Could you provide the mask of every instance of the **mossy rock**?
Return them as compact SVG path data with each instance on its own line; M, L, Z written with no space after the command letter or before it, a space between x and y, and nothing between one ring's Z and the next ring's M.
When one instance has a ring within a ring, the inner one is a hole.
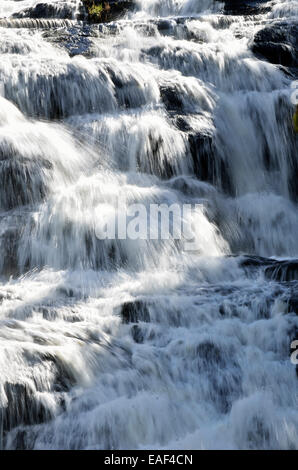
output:
M112 1L92 0L83 0L87 14L89 22L94 23L104 23L117 20L123 16L126 12L134 7L134 2L127 0Z

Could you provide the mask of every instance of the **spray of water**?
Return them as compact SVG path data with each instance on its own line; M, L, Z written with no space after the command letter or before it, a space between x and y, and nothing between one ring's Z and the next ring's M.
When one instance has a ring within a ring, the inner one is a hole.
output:
M297 1L269 1L269 11L251 18L224 16L222 2L182 0L142 1L121 22L92 28L88 54L71 57L61 44L49 40L48 30L59 34L59 27L83 27L76 19L81 6L79 1L48 1L56 14L46 19L28 18L27 9L34 9L40 0L0 1L0 80L1 84L0 111L0 443L2 448L68 449L197 448L226 448L295 449L298 441L297 378L289 358L291 341L298 326L292 301L297 285L291 278L284 282L268 279L265 269L277 257L291 261L298 256L297 231L297 147L292 125L291 80L279 67L254 57L248 45L262 23L297 18ZM96 234L104 219L115 213L119 196L129 204L196 204L197 209L184 221L192 231L195 249L187 253L177 240L100 240Z

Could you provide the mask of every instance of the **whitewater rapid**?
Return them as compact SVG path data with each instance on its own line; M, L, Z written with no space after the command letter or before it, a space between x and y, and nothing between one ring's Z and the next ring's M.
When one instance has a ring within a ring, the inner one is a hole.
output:
M55 18L35 20L21 13L37 5L41 0L0 1L0 7L0 447L7 449L216 449L298 449L297 374L290 360L290 346L298 330L298 319L292 298L297 299L297 278L269 276L273 260L298 261L298 238L297 139L292 128L292 76L281 67L256 57L249 48L255 32L277 20L298 21L297 1L270 1L265 11L253 16L224 15L224 3L210 0L142 0L125 18L114 23L89 27L77 20L80 1L48 1L56 10ZM128 204L197 204L186 222L195 239L195 249L188 253L177 240L99 240L96 235L103 211L114 214L121 196ZM63 7L71 10L71 18L65 18Z

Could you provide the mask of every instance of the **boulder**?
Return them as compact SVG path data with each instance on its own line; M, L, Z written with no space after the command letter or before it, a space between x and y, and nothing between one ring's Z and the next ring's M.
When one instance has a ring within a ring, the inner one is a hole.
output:
M263 57L273 64L277 64L288 67L293 67L297 68L298 64L297 52L298 48L298 24L290 24L283 22L275 22L275 23L264 28L258 31L254 37L251 47L252 51L257 55Z

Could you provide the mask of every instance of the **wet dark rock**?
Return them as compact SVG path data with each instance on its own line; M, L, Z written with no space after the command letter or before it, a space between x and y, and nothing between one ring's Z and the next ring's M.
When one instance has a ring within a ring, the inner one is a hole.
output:
M53 18L68 19L72 19L73 13L71 5L70 5L65 2L61 2L61 4L41 3L17 13L13 15L16 18L21 18L28 17L34 19L48 19Z
M114 68L106 63L105 68L106 72L108 72L109 76L115 87L115 96L119 105L124 108L129 108L141 106L146 104L146 99L140 89L139 83L137 78L132 75L134 74L123 75L119 69Z
M92 26L88 24L84 23L75 24L71 27L67 28L51 29L47 31L42 36L47 40L60 46L66 49L71 58L77 55L82 55L89 58L93 56L92 49L93 43L92 38L97 36L97 35Z
M20 272L18 261L18 250L19 242L23 228L28 221L31 214L28 212L22 212L18 209L14 212L7 212L0 216L0 273L6 276L16 276L20 274Z
M297 53L298 47L298 24L279 22L275 22L275 23L262 29L256 33L251 46L252 50L255 54L264 58L273 63L288 67L298 67L298 61Z
M165 106L168 111L174 111L183 110L183 101L177 92L177 91L174 85L172 87L168 86L167 87L163 86L160 89L161 98Z
M158 30L161 31L167 30L171 28L172 24L173 24L171 20L167 19L162 19L157 22Z
M289 194L294 203L298 203L298 170L297 147L297 143L293 123L293 115L295 110L294 106L286 96L281 96L276 100L275 107L275 114L277 123L279 128L286 133L287 146L288 150L287 152L288 184ZM266 171L278 173L281 169L280 163L276 159L274 153L270 152L270 144L263 134L264 142L263 155Z
M189 132L193 129L192 128L189 123L185 116L181 115L175 115L174 118L174 122L176 126L180 131L185 132Z
M85 7L87 14L88 21L92 23L104 23L114 21L119 19L124 16L127 12L135 7L135 2L128 0L112 0L108 1L96 0L82 0Z
M16 18L10 17L8 18L0 18L0 27L9 28L15 28L19 29L26 28L31 30L37 29L48 30L52 28L58 28L62 27L69 26L74 22L68 19L52 18L45 18L37 19L25 17L21 18Z
M61 295L66 297L71 298L75 297L75 292L72 288L66 287L61 287L57 288L57 291L56 291L59 296Z
M139 326L140 325L133 325L131 330L131 334L134 341L138 344L142 344L144 341L144 336L142 330Z
M148 308L146 304L142 301L134 301L132 302L127 302L122 305L121 312L121 316L124 324L125 323L138 323L139 321L144 322L150 322L150 316Z
M174 33L176 24L175 20L161 19L156 22L157 28L160 34L165 35L170 35Z
M226 303L222 303L219 307L219 312L222 317L235 318L239 317L238 311L237 309L237 305L230 303L224 304Z
M38 311L42 314L43 318L44 319L48 321L55 321L58 317L57 313L55 308L52 307L42 306L38 308Z
M200 360L200 361L207 361L210 366L215 365L219 365L222 367L226 366L225 365L225 360L219 347L215 344L210 341L205 341L207 342L200 343L197 347L197 348L196 352Z
M72 371L68 365L64 363L62 359L57 356L53 354L46 353L41 355L41 359L44 363L46 361L51 363L54 368L55 373L55 377L53 382L51 385L51 390L54 392L65 392L69 391L76 382L75 376L73 375Z
M108 80L103 72L99 71L98 75L94 75L86 73L70 61L64 72L56 75L39 74L33 79L25 76L27 72L20 72L18 79L13 87L5 89L5 97L13 102L29 115L40 118L55 119L61 119L77 113L85 113L98 111L102 112L110 109L111 104L108 98L109 88ZM26 87L26 100L23 99L23 89L18 94L17 90L22 86ZM89 89L93 89L94 94L89 93ZM107 93L101 92L106 87ZM19 85L24 83L24 79L26 80L26 85ZM101 81L102 87L98 86ZM96 93L96 99L93 98Z
M65 411L65 394L75 383L75 378L70 368L57 356L47 353L40 355L38 362L43 365L49 364L54 373L54 378L52 382L41 383L33 377L33 383L15 383L5 382L3 390L7 398L7 405L0 407L0 416L1 430L3 433L3 442L4 448L8 440L14 439L14 449L32 448L29 444L24 441L26 434L24 426L29 426L41 424L50 420L54 417L52 409L40 400L39 392L51 392L55 394L55 400L60 411ZM28 360L37 361L35 359L28 357Z
M241 372L238 364L234 359L232 351L227 351L223 350L217 345L211 341L208 340L199 344L196 349L196 353L198 361L198 369L201 374L206 374L210 385L209 391L209 395L220 412L225 413L230 411L233 401L240 396L242 389Z
M298 260L290 260L280 261L272 259L260 257L261 256L245 256L243 260L240 262L240 266L246 268L263 268L264 270L265 276L268 280L272 280L280 282L289 282L293 281L298 280Z
M43 160L37 160L17 157L0 160L0 187L1 201L2 208L9 210L18 206L32 204L43 200L48 191L43 172L51 167L50 163Z
M262 42L257 43L255 42L252 48L253 52L262 56L266 58L270 62L274 64L280 64L286 66L292 66L294 61L293 56L293 52L290 46L286 44L280 43L276 43L269 41L271 42L261 43Z
M296 313L294 314L298 315L298 294L296 294L289 298L288 303L288 312L291 313Z
M266 6L267 0L225 0L225 5L224 10L226 14L231 15L256 15L270 10L270 8Z
M16 450L20 451L25 450L33 450L37 437L37 433L38 425L34 426L25 426L21 425L13 429L9 432L5 434L2 442L2 446L1 450Z
M148 137L149 143L149 147L147 153L147 159L148 169L150 173L158 176L163 179L169 179L175 175L175 168L174 168L170 158L165 157L163 163L162 168L159 163L160 159L159 156L160 150L163 146L163 138L160 136L155 136L153 133L149 132ZM141 160L138 165L141 167Z
M16 383L10 383L6 382L4 385L4 392L7 398L7 406L0 408L0 420L4 433L19 425L28 425L42 423L52 418L52 414L50 410L45 407L34 395L33 390L27 385Z
M296 203L298 203L298 161L296 157L295 159L295 155L293 152L292 165L292 171L290 172L289 179L289 189L292 200ZM298 77L298 72L297 75Z
M12 227L8 229L1 235L0 240L0 245L2 249L3 256L1 270L4 275L10 276L18 273L17 250L18 241L19 237L18 236L18 230Z
M20 450L24 450L28 449L27 445L25 444L26 440L26 432L25 430L21 430L16 433L16 439L15 441L16 445L16 449Z
M271 280L283 282L287 282L291 281L298 280L298 260L288 260L284 261L276 261L270 266L265 269L265 274L266 278Z
M163 50L163 48L164 47L156 45L158 46L154 46L147 48L142 49L142 52L145 59L147 56L154 57L158 59L162 54Z
M211 135L197 134L189 134L189 142L195 176L202 181L220 186L223 191L230 193L231 191L231 184L228 172L227 164L217 155L213 143L213 139Z
M245 267L266 267L275 263L275 261L268 258L266 258L258 256L245 256L243 260L240 262L240 266Z
M198 134L195 135L191 134L189 138L191 153L193 159L194 171L197 177L203 181L214 182L215 165L214 164L214 153L212 137L208 135L204 135Z
M252 450L253 449L258 448L260 441L265 449L270 448L270 440L271 432L270 428L264 418L260 416L253 415L252 417L250 416L246 425L245 432L246 434L245 438L248 443L248 448Z

